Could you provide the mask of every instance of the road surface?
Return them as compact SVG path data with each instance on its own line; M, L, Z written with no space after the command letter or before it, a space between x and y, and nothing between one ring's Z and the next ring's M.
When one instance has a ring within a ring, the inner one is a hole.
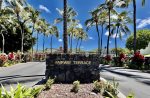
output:
M107 80L112 81L114 77L115 79L119 84L119 90L124 94L127 96L129 93L133 92L135 94L135 98L150 98L150 84L142 82L143 81L146 79L143 77L144 78L140 77L134 77L130 76L130 77L122 75L116 74L118 73L113 73L106 70L102 70L101 75L101 76ZM149 80L150 82L150 77ZM148 80L147 78L146 80Z
M17 64L13 66L7 67L8 68L4 67L0 68L0 84L2 84L6 87L7 91L10 87L10 83L14 88L18 82L19 83L28 86L26 87L30 87L34 85L44 78L45 68L46 66L44 62L30 62L28 63L23 63Z
M1 83L8 89L10 84L14 86L18 83L20 83L27 86L28 87L30 87L34 85L40 81L44 78L45 68L46 67L45 62L31 62L27 63L23 63L15 65L10 67L4 68L0 68L0 83ZM101 73L102 77L106 79L111 81L113 78L114 77L119 84L119 89L123 94L127 95L131 92L135 92L134 93L136 97L134 98L150 98L150 84L142 81L149 80L150 82L150 78L141 77L130 76L126 76L119 74L107 71L106 68L105 69L101 71Z

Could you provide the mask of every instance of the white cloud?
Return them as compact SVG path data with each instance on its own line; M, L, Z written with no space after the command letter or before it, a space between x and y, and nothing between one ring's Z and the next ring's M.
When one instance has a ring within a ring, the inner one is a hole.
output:
M83 28L82 24L79 24L75 27L79 28Z
M139 23L141 20L142 19L136 19L136 23Z
M46 7L43 5L39 5L39 9L44 11L48 13L50 13L50 10Z
M138 29L143 28L149 25L150 25L150 17L145 19L144 19L140 21L137 27Z
M125 3L124 1L116 0L116 2L115 2L117 6L120 6Z
M116 37L116 33L111 36L113 38L115 38ZM121 33L122 38L125 34L121 32ZM119 38L119 34L118 33L117 38Z
M90 40L93 40L93 37L89 37Z
M57 41L61 42L64 40L60 39Z
M107 30L105 34L107 37L109 34L109 32Z
M112 15L111 18L114 19L118 19L118 16L116 15Z
M113 43L111 42L113 41L109 41L109 44Z

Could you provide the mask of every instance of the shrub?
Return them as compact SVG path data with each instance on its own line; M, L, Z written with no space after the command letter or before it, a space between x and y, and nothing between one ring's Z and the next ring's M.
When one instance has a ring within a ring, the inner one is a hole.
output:
M128 67L138 69L142 69L144 64L145 59L143 55L141 54L139 53L141 52L136 52L133 57L131 63L132 64Z
M36 88L27 88L19 84L18 84L16 88L14 89L12 86L10 92L8 91L2 86L2 90L0 87L0 98L34 98L41 92L43 88L40 87ZM3 94L1 93L4 92Z
M111 55L106 55L105 58L105 64L109 64L112 59Z
M6 54L4 53L0 53L0 68L2 66L7 62L8 58Z
M105 85L107 85L102 81L94 81L94 85L93 92L98 93L99 93L103 94L105 89Z
M124 64L126 60L126 55L123 53L122 52L119 56L119 66L124 66Z
M74 81L73 84L73 88L72 86L71 92L73 92L77 93L79 90L80 81Z
M113 82L112 83L108 83L106 86L105 92L111 97L113 98L116 98L118 94L118 89L119 83L114 81L116 80L113 78ZM112 96L113 96L114 97L112 97Z
M54 83L54 79L49 78L44 86L45 91L46 90L51 89L52 84Z

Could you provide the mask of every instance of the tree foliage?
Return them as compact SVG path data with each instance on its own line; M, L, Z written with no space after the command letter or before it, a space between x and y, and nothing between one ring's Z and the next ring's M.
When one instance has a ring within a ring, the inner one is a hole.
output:
M11 52L12 51L16 51L16 53L19 49L20 51L21 43L20 30L18 29L17 28L16 33L12 33L11 29L10 31L9 29L7 34L6 32L4 36L5 36L5 53ZM33 40L34 45L36 40L33 36L31 39L30 35L31 37L31 32L27 27L25 30L24 46L24 51L26 51L30 49L31 49L32 45L31 41L32 42ZM0 47L2 47L2 41L0 41ZM0 39L3 39L1 37L0 35Z
M144 30L138 30L137 33L137 43L136 48L137 50L144 49L148 46L148 44L150 41L150 30L146 29ZM131 50L133 50L133 42L134 36L132 35L134 34L130 35L126 42L126 47Z

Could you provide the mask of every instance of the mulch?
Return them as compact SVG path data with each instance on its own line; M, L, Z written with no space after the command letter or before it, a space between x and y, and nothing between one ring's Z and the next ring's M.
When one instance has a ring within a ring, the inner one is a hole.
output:
M71 90L73 86L72 84L53 84L50 90L46 91L42 91L38 97L39 98L104 98L99 94L101 93L97 93L97 94L93 92L92 93L93 88L93 84L92 83L90 84L80 84L80 85L78 93L71 92Z

